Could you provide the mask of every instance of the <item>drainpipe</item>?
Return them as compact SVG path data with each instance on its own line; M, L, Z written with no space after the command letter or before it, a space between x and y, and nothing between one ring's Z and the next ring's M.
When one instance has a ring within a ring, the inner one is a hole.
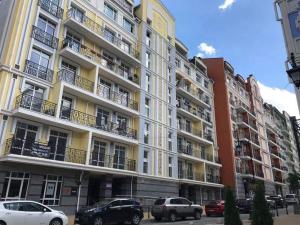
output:
M78 184L79 184L78 191L77 206L77 213L79 210L80 202L81 192L82 182L82 178L84 174L84 171L81 171L80 178Z

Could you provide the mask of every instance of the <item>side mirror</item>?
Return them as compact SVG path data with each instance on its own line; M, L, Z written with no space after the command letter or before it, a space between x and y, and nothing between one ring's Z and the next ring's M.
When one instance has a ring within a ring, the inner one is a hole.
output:
M44 207L42 212L44 213L47 212L47 209L45 208Z

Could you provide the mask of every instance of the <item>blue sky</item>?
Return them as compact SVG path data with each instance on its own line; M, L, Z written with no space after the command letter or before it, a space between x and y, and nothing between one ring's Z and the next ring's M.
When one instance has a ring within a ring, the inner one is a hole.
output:
M201 52L204 57L224 57L235 68L235 72L239 73L245 77L250 74L254 74L257 80L265 85L262 92L263 96L273 96L266 100L276 106L281 110L287 110L291 115L298 114L298 112L293 93L293 86L289 84L285 70L286 51L280 22L276 21L273 4L273 0L161 0L176 19L176 36L190 49L190 56L197 55L200 51L198 47L201 43L208 54ZM218 7L227 2L229 4L225 10ZM292 98L288 105L284 100L287 98ZM285 95L285 99L281 98ZM274 97L276 94L278 98Z

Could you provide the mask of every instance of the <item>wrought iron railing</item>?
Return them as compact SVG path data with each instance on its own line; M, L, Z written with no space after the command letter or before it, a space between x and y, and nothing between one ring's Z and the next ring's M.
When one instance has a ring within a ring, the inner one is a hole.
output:
M206 181L210 183L218 183L219 185L220 181L220 177L219 176L215 176L210 174L206 174Z
M45 80L49 82L52 82L53 78L53 71L48 68L38 64L32 61L26 59L24 72L32 76Z
M127 12L132 13L133 7L129 4L128 4L126 0L112 0L115 2L127 11Z
M93 151L90 156L90 165L94 165L95 166L111 168L125 170L132 171L136 171L136 161L131 159L120 157L119 157L116 155L108 155L96 152Z
M33 26L32 33L32 37L36 40L52 48L57 49L58 45L58 41L60 41L56 37L46 32L35 26Z
M203 134L203 138L211 142L213 142L214 141L212 135L213 134L207 133L204 132Z
M177 85L177 88L179 88L185 91L186 92L187 92L195 98L198 99L207 105L211 104L210 103L209 99L205 98L203 94L200 93L199 89L194 89L191 87L187 85L186 85L181 81L179 81Z
M200 129L196 129L191 125L193 124L187 124L187 123L183 121L179 121L177 124L178 129L181 130L185 131L199 137L202 137L202 131Z
M23 93L16 98L15 108L24 108L33 111L41 113L47 115L51 116L55 116L56 108L57 105L54 103L26 94Z
M82 111L75 110L65 107L61 107L60 118L62 119L71 121L71 122L90 127L94 128L111 133L112 133L132 139L137 139L137 131L128 127L124 126L123 125L108 121L109 122L103 122L101 118L81 112Z
M63 17L63 14L64 10L58 5L56 4L51 0L39 0L38 4L39 4L40 7L52 15L60 19L64 18Z
M120 65L119 65L112 61L108 58L101 54L93 50L82 44L73 42L68 39L63 40L63 44L62 48L69 48L76 52L77 52L91 60L96 63L99 64L106 69L107 69L124 78L134 83L139 84L139 80L137 75L132 73Z
M94 82L91 81L81 76L76 75L75 72L67 69L61 69L58 73L58 79L64 81L68 83L76 86L82 89L86 90L90 92L93 92L94 86Z
M205 115L203 112L199 111L196 107L187 105L186 106L183 102L179 101L179 104L175 105L178 106L176 107L182 109L196 116L201 118L210 123L211 123L211 119L209 115Z
M68 10L67 14L67 18L71 18L82 24L84 26L93 32L97 33L99 35L120 49L124 52L136 58L140 57L135 47L131 46L127 47L124 47L125 45L128 46L127 42L126 45L123 40L117 37L112 35L106 31L104 27L97 23L95 21L84 15L80 18L76 16L76 9L72 8Z
M204 182L204 175L193 171L187 170L179 170L178 173L178 178L181 179L185 179L189 180L200 181Z
M97 95L99 95L101 97L105 98L121 105L137 111L138 109L138 103L132 99L128 97L128 96L118 92L113 91L109 88L101 84L98 84L97 89Z
M80 164L85 164L86 160L86 151L73 148L59 146L59 150L57 146L51 145L48 143L36 142L35 140L25 139L19 139L14 137L6 141L5 150L5 155L13 154L16 155L20 155L38 158L42 158L51 160L60 161L70 162Z

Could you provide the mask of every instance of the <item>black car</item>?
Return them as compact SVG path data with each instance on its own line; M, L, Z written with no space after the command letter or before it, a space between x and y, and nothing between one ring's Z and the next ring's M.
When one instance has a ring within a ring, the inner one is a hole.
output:
M75 218L75 224L86 225L107 225L125 223L127 224L138 225L143 218L143 210L141 206L137 201L129 199L116 199L112 200L104 200L90 207L84 208L80 210L76 213Z
M282 197L278 196L271 196L269 197L270 199L275 201L277 207L279 208L283 208L285 205L284 199Z
M251 199L237 199L236 201L236 205L241 213L250 213L253 202L253 200Z

